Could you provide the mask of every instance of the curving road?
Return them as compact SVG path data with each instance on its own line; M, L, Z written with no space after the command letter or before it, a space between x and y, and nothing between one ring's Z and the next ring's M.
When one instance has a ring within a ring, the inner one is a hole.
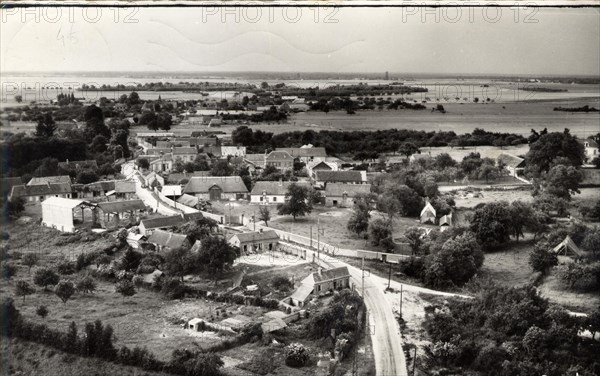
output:
M407 368L405 355L402 348L402 342L399 326L392 309L383 292L384 288L380 287L380 282L374 278L380 278L365 272L364 281L364 299L369 315L369 332L372 342L377 376L407 376ZM351 278L358 292L362 295L363 275L362 270L327 255L321 254L318 262L321 266L329 268L346 266L351 274ZM281 242L288 246L297 248L305 251L307 260L316 258L316 253L311 249L294 244Z

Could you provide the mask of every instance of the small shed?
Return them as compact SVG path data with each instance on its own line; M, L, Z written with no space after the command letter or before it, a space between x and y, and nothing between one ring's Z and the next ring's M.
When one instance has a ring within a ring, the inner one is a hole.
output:
M187 322L187 328L194 331L203 331L201 330L205 327L205 323L204 320L198 318L194 318Z
M453 225L452 220L452 213L449 213L449 214L442 216L439 220L440 231L444 231Z
M182 234L178 234L158 229L152 233L152 235L148 238L148 242L156 246L159 251L165 248L168 249L174 249L182 247L187 243L187 236Z

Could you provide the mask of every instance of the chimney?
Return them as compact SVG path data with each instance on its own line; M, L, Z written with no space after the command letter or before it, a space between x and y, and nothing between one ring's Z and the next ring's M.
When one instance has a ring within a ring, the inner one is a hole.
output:
M282 187L282 178L280 178L279 181L279 186Z
M318 275L322 277L322 267L318 267L318 272L317 270Z
M260 228L259 231L261 233L263 233L263 228Z

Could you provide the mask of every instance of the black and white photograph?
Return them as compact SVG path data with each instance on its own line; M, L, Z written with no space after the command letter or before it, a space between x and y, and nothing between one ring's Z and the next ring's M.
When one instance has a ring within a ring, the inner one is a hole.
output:
M189 3L1 4L0 11L0 272L0 376L143 375L152 376L589 376L600 375L600 14L599 4L563 6L519 2L504 6L469 3L429 7L409 1L404 4L361 6L344 3Z

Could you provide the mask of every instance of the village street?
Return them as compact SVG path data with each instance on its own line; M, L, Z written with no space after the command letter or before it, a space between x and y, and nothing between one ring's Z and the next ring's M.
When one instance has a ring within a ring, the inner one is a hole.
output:
M135 181L136 185L136 194L144 203L147 206L158 212L158 213L166 216L180 214L180 213L164 203L158 199L158 197L150 191L144 188L143 188L138 172L134 167L134 161L130 161L123 164L122 168L122 172L127 178Z

